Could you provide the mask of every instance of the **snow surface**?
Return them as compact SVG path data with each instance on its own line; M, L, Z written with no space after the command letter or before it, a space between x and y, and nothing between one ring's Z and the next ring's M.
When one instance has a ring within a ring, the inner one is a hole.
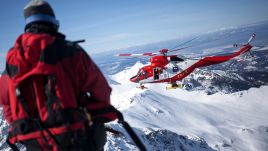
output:
M146 45L139 47L133 47L120 51L109 53L108 58L103 59L105 54L99 55L100 59L104 65L99 67L104 71L106 70L115 75L105 74L113 89L111 98L113 103L118 109L122 111L126 119L143 141L149 151L153 150L204 151L218 150L231 151L268 151L268 86L263 86L259 88L252 88L247 91L242 91L230 94L217 93L212 95L208 95L203 91L188 91L180 89L165 91L165 84L154 84L146 85L149 89L141 90L136 88L137 85L130 82L129 78L136 74L143 64L139 62L132 67L119 72L128 65L110 57L116 53L123 53L127 52L134 53L142 53L146 50L156 50L164 48L171 48L179 41L183 41L183 39L173 39L175 40ZM230 29L204 35L191 44L193 47L181 51L182 54L192 54L188 57L200 56L212 53L231 52L235 49L230 45L234 42L239 43L245 43L245 37L252 33L257 33L257 37L253 42L253 51L259 52L268 50L267 41L267 21L259 24ZM115 122L107 124L115 129L124 133L121 137L114 136L108 132L108 141L105 146L105 150L137 150L137 148L121 126ZM5 143L7 128L6 122L0 118L0 150L10 150ZM229 75L217 69L213 69L213 73L225 77ZM263 69L267 71L268 67L263 64L258 70ZM2 116L2 110L0 107L0 116ZM255 70L253 67L246 70ZM204 76L198 73L196 76ZM239 80L244 80L240 76ZM137 52L132 51L137 49ZM201 83L206 85L206 82Z
M268 86L263 86L259 88L252 88L247 91L243 91L231 94L216 93L212 95L208 95L203 92L193 91L190 92L182 89L166 90L165 88L166 84L154 84L146 85L147 89L143 90L135 88L137 85L128 81L130 75L135 74L142 65L139 61L134 66L109 77L120 84L112 84L113 91L111 97L113 105L123 112L125 118L135 129L146 145L149 150L183 150L183 146L185 150L202 150L202 145L197 145L200 141L205 144L203 150L212 150L245 151L268 151L268 146ZM120 139L108 135L108 142L106 145L106 150L137 150L130 138ZM174 143L171 148L165 148L162 141L157 141L164 136L166 141L171 136ZM118 124L111 123L110 126L118 130L123 131ZM187 143L180 144L181 141L180 136L188 139ZM152 133L156 133L152 138L148 139L148 130ZM188 144L194 144L198 147L192 148Z

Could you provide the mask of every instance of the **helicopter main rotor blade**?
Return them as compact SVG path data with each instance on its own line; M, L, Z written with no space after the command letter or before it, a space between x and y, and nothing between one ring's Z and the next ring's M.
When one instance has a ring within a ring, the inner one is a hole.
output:
M192 46L188 46L186 47L179 48L177 49L170 50L167 52L173 52L181 50L186 49Z
M159 55L159 53L145 53L141 54L118 54L114 56L121 56L125 57L132 56L150 56Z
M199 36L195 37L187 41L180 44L176 46L171 49L172 50L179 47L191 42L200 37L197 37Z

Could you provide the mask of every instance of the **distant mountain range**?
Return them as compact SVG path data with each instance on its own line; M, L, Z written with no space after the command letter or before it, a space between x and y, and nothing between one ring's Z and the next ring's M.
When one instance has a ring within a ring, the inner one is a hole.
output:
M250 35L256 32L257 38L253 41L253 45L258 46L263 46L268 45L268 21L264 21L253 24L250 24L242 26L234 27L227 28L223 30L217 30L214 32L205 33L197 35L193 35L160 42L149 44L131 47L123 49L113 50L92 55L93 58L99 63L118 60L118 57L113 56L116 54L123 53L136 53L153 52L157 52L162 49L166 48L168 49L177 48L177 46L181 47L185 47L190 46L190 47L179 52L181 54L188 54L201 55L222 52L228 52L231 50L230 47L224 48L227 46L231 46L235 43L246 43ZM184 45L180 45L192 39L196 37L196 39ZM138 60L140 59L135 59Z

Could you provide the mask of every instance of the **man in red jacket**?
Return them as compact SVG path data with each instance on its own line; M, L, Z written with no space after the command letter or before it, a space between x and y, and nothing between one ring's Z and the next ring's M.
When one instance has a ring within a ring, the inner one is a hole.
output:
M95 64L87 54L77 43L65 40L65 36L58 32L59 24L51 7L48 3L42 0L32 0L24 9L25 23L26 21L25 32L19 36L14 45L8 52L6 60L6 69L0 79L1 90L0 91L0 102L3 108L4 116L10 127L9 137L7 142L12 145L17 142L24 144L28 150L102 150L106 141L106 137L103 123L116 119L116 114L109 111L111 89L101 72Z

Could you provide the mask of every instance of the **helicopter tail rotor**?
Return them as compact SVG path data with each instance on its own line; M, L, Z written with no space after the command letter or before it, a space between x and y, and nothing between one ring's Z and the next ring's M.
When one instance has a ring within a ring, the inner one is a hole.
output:
M249 39L247 44L235 44L232 46L237 47L242 47L246 45L249 45L252 41L253 40L255 39L256 35L254 32Z
M256 35L254 32L253 34L248 41L248 43L249 45L254 38L255 40Z

